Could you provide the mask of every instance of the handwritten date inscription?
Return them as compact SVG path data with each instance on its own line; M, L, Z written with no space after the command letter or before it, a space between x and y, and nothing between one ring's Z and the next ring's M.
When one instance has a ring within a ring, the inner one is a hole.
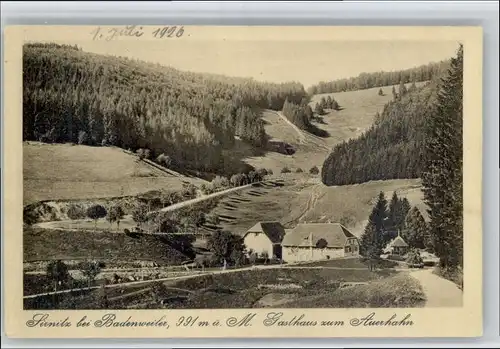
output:
M136 38L147 37L151 37L157 39L179 38L184 35L184 26L165 26L147 30L140 26L130 25L132 26L106 28L98 26L90 32L93 41L97 41L101 40L106 41L110 41L122 37L132 37Z

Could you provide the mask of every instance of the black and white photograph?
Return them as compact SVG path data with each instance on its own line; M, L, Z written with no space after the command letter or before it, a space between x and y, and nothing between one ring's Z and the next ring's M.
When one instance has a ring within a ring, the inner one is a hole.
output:
M463 279L463 57L465 49L460 41L297 41L291 40L183 41L190 27L166 26L144 33L142 27L130 26L120 29L94 27L86 40L28 40L22 46L22 128L23 202L23 296L24 310L295 308L395 308L462 307ZM140 37L141 33L156 37L158 41L119 41L120 37Z

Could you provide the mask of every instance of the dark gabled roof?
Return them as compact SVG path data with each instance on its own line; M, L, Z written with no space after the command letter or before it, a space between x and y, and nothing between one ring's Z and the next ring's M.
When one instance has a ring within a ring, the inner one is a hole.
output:
M326 244L326 247L344 247L348 238L357 238L340 223L305 223L303 224L299 224L289 233L284 237L282 244L284 246L306 246L308 247L312 245L314 247L318 244L320 240L325 240Z
M245 237L249 233L263 233L269 238L272 243L277 244L281 243L285 234L285 230L281 223L277 222L259 222L249 229L245 234Z

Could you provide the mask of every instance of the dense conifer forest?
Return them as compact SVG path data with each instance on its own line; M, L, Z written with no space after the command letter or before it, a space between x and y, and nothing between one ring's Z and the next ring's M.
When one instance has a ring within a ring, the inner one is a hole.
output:
M352 91L393 85L397 85L402 81L405 83L430 81L436 76L441 75L446 72L449 62L443 61L428 64L400 71L366 73L362 73L356 77L342 79L326 82L320 82L316 85L311 86L308 90L309 94L335 93L347 91Z
M261 108L281 110L286 99L298 105L307 94L301 84L294 82L280 84L264 83L242 78L233 78L215 75L185 72L151 63L84 52L75 46L37 43L24 45L23 61L23 139L54 143L71 142L96 146L113 145L134 151L140 148L149 149L152 159L164 153L180 168L210 172L218 170L225 161L224 150L231 150L237 137L257 148L264 147L267 141L261 116Z
M374 125L357 139L351 139L335 146L332 152L324 162L322 170L322 182L327 185L342 185L360 183L372 180L381 180L411 178L420 178L424 161L424 127L426 119L432 115L437 93L437 82L434 80L419 88L414 85L407 90L403 89L402 93L396 93L393 100L384 106L382 113L376 115Z

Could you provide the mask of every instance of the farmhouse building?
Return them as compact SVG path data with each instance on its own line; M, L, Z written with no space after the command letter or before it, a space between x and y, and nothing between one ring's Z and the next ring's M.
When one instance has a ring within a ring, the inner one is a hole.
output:
M359 243L357 237L352 234L349 230L339 223L307 223L299 224L289 233L285 235L282 244L282 253L284 262L314 261L317 260L338 258L359 255Z
M383 251L385 253L387 253L397 255L404 255L408 252L409 248L409 246L399 234L398 235L397 237L390 241Z
M261 256L266 253L269 258L275 257L281 259L282 254L281 243L285 234L285 228L278 222L259 222L249 229L245 234L243 238L244 239L244 243L248 251L251 250Z

